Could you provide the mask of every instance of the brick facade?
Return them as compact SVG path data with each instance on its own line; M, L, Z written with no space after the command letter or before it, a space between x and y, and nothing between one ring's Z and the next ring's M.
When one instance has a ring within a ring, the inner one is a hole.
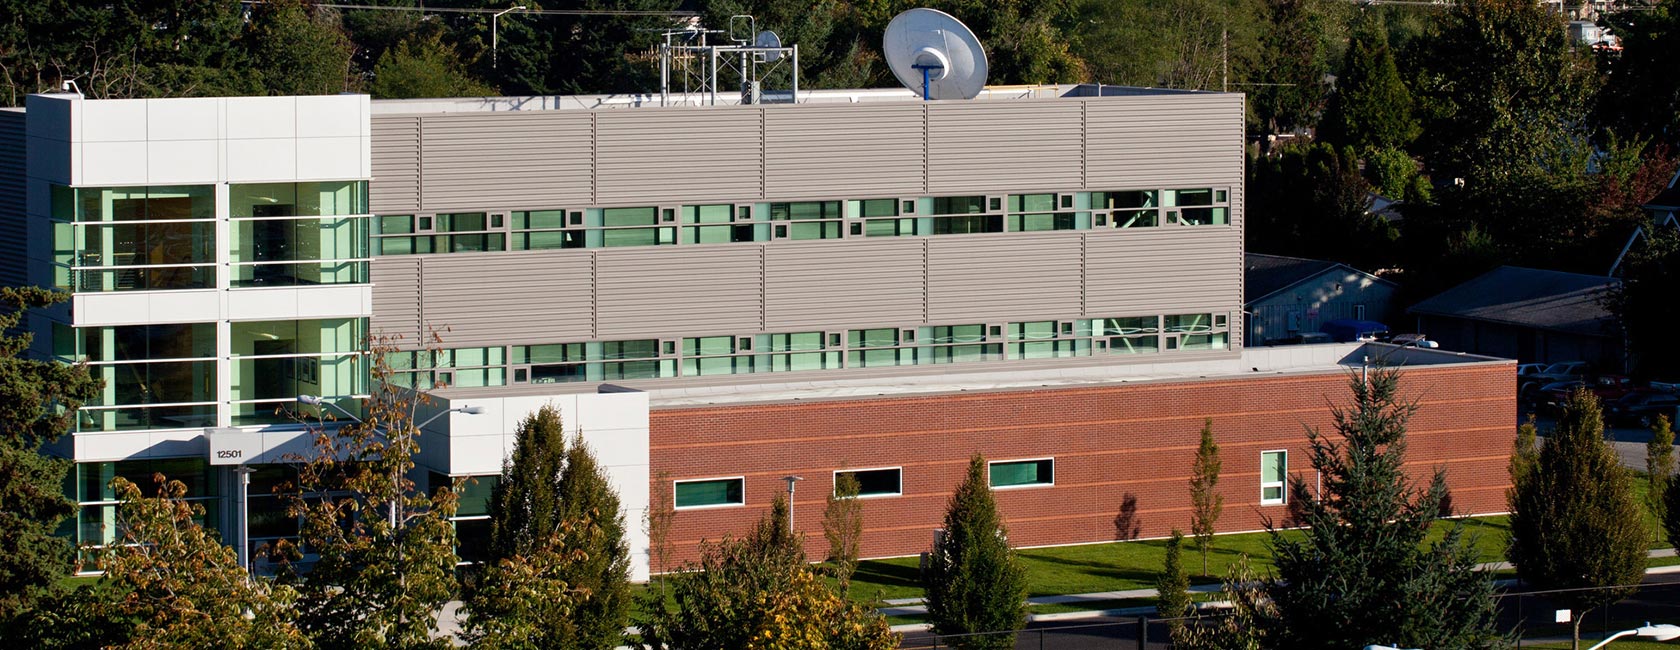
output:
M699 540L744 533L786 486L781 476L803 475L794 505L795 525L807 535L809 555L820 558L826 548L819 523L834 469L902 466L902 496L865 499L862 553L867 558L924 552L971 454L979 452L990 460L1054 457L1056 485L998 490L997 498L1016 546L1037 546L1165 536L1173 527L1188 530L1191 516L1187 485L1203 419L1211 417L1224 462L1220 490L1226 499L1221 531L1258 530L1266 518L1283 519L1286 506L1260 506L1259 461L1262 450L1288 449L1288 472L1315 481L1305 450L1305 427L1331 431L1331 407L1351 401L1346 372L1316 373L862 399L655 409L650 415L653 489L669 491L669 480L745 476L745 506L678 511L670 535L678 561L693 559ZM1516 417L1514 374L1509 363L1411 367L1402 371L1402 391L1420 407L1409 425L1408 467L1420 482L1437 467L1446 467L1456 510L1465 514L1503 511L1507 461Z

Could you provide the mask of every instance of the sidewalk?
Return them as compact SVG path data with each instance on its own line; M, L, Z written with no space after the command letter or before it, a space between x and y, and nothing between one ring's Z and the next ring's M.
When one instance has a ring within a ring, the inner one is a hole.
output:
M1129 590L1033 597L1027 599L1028 605L1063 605L1131 599L1154 599L1159 591L1149 588ZM1151 615L1156 611L1152 605L1116 609L1102 609L1044 614L1029 614L1028 622L1039 622L1104 617ZM887 606L878 609L885 616L919 616L927 614L922 598L884 600ZM929 626L923 622L893 626L894 632L925 631ZM1194 585L1188 590L1193 593L1215 593L1221 590L1221 584ZM1648 568L1646 575L1680 573L1680 565ZM1479 568L1490 571L1498 571L1513 568L1509 562L1482 563ZM1676 557L1676 548L1651 550L1648 555L1653 558ZM1496 580L1496 587L1508 587L1517 584L1513 579Z

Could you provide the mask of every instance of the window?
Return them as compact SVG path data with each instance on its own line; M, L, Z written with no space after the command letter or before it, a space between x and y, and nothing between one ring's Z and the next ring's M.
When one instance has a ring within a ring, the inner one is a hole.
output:
M231 396L235 403L233 422L235 426L292 422L294 416L286 411L297 408L296 397L304 394L320 396L354 412L361 402L355 397L367 393L368 371L361 352L367 330L366 319L321 319L317 320L234 322L230 327L231 365Z
M1287 456L1287 452L1283 450L1261 452L1261 505L1277 505L1286 503L1286 490L1285 483Z
M744 505L744 477L681 481L674 481L674 506L678 509L737 506Z
M1032 460L998 461L989 463L990 484L995 489L1050 485L1054 485L1054 459L1033 459Z
M867 497L898 496L902 494L902 468L887 468L851 470L842 470L834 472L837 487L839 477L844 474L850 474L858 481L859 487L858 497Z
M214 186L182 186L176 187L52 188L55 283L60 288L79 292L208 288L215 286L215 226L210 220L215 216Z

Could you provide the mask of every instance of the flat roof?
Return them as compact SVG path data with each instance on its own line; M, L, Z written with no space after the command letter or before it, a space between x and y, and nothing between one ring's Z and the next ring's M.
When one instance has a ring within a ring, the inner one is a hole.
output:
M440 389L431 393L445 400L456 400L629 391L648 393L651 408L686 408L732 404L868 398L920 394L976 392L1240 378L1289 374L1318 374L1349 371L1368 363L1386 363L1401 367L1480 364L1515 364L1514 360L1457 352L1402 347L1384 343L1360 342L1247 348L1238 353L1185 360L1145 363L1117 363L1114 357L1043 360L1048 363L1013 361L937 366L911 366L874 370L732 375L713 378L640 380Z
M372 115L580 110L619 108L658 108L662 106L660 93L638 93L595 95L394 99L371 101ZM1046 85L986 86L974 100L944 100L938 103L962 103L966 101L999 101L1031 99L1080 98L1153 95L1225 94L1218 91L1208 91L1085 84L1044 84ZM799 91L797 104L921 103L920 97L908 88L875 88L871 89L827 89ZM707 95L696 93L671 93L665 107L707 108L712 106ZM784 91L764 91L762 105L788 105L788 92ZM738 92L719 92L716 106L740 106L742 98Z

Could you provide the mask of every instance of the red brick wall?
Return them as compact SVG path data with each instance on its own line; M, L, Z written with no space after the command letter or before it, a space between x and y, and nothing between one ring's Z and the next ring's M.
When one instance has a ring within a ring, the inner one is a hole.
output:
M745 507L678 511L670 535L679 561L693 558L699 540L744 533L784 488L783 475L802 475L794 507L795 525L806 533L812 558L826 551L819 521L834 469L903 466L903 496L865 499L862 550L865 557L908 555L926 550L949 497L975 451L992 460L1055 457L1055 486L998 490L997 498L1015 544L1027 546L1106 541L1128 536L1116 524L1125 509L1139 537L1163 537L1173 528L1188 530L1190 517L1187 485L1203 419L1211 417L1224 462L1219 488L1226 499L1221 531L1255 530L1268 518L1283 519L1285 506L1259 506L1259 457L1262 450L1288 449L1288 471L1315 481L1305 450L1305 427L1331 432L1331 407L1351 401L1347 374L1328 373L972 393L654 410L650 421L654 490L670 490L668 480L745 476ZM1420 406L1409 427L1407 466L1421 482L1437 467L1446 467L1456 509L1463 513L1503 512L1507 457L1516 422L1515 377L1510 365L1414 367L1402 371L1402 391Z

